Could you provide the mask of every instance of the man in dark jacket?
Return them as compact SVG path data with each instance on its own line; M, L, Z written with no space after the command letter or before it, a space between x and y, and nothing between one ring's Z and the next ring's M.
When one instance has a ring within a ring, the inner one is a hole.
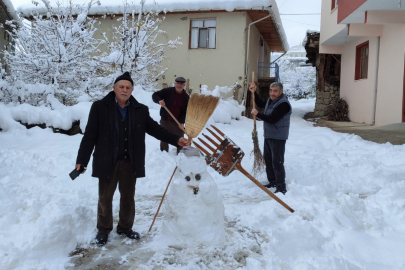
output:
M265 139L264 146L264 157L266 165L266 171L269 184L265 185L267 188L276 187L275 193L280 192L284 194L287 192L286 187L285 180L284 157L286 140L288 139L290 123L290 118L292 111L292 109L287 97L283 93L283 86L280 82L271 83L269 94L270 98L266 101L262 101L256 91L256 84L252 83L248 89L255 95L255 102L258 107L263 108L264 106L264 113L259 113L256 109L252 109L251 113L264 121L264 135Z
M104 245L108 239L108 234L113 230L113 218L112 203L114 193L118 184L121 197L120 202L119 222L117 228L117 233L132 239L139 239L139 234L132 230L135 214L135 203L134 199L136 180L145 176L145 137L146 133L160 140L176 145L184 146L187 140L164 129L150 117L148 107L140 103L132 96L133 86L133 80L127 71L115 80L113 90L102 99L93 103L90 111L87 125L80 146L76 162L76 169L79 170L81 166L86 167L93 151L93 167L92 176L99 178L99 192L97 226L98 232L96 239L97 245Z
M154 93L152 96L153 101L161 105L160 113L161 117L160 124L165 128L175 134L179 136L184 136L184 126L189 98L189 96L184 89L185 84L186 80L182 77L175 78L175 86L173 87L166 88ZM160 150L168 152L169 147L167 142L161 141ZM181 125L177 125L175 121L166 110L165 105ZM177 146L177 154L181 150L182 146Z

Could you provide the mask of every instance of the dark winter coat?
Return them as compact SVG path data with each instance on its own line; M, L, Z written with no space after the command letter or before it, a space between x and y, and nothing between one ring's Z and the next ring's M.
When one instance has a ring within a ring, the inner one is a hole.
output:
M86 167L94 148L93 159L93 167L92 176L100 178L110 178L118 153L118 134L116 130L115 120L118 113L115 97L115 93L112 90L108 95L101 100L94 102L90 110L88 121L79 149L76 164L81 164ZM176 146L180 137L168 131L162 127L150 117L148 107L140 103L132 96L129 98L130 104L128 111L129 123L129 140L128 144L130 158L133 170L136 178L145 177L145 137L146 133L160 140Z
M156 92L152 95L152 98L155 103L159 103L159 101L164 100L166 106L170 111L170 109L173 104L175 92L176 92L175 87L169 87ZM185 123L186 113L189 99L189 95L187 94L185 90L183 90L183 102L181 108L181 114L179 119L177 119L181 124ZM160 110L160 115L162 120L166 120L168 117L168 112L162 107Z

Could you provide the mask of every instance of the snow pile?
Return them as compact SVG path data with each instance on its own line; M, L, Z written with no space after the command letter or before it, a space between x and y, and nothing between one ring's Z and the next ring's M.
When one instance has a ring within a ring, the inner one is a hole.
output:
M219 123L230 124L232 119L239 120L245 108L244 106L239 104L236 100L233 99L233 94L234 88L238 86L236 84L232 87L224 87L216 86L212 91L208 90L208 85L202 85L201 90L201 94L208 95L212 95L221 98L218 106L214 112L210 119L207 123L208 126L214 123Z
M217 245L223 243L224 239L224 208L221 195L216 184L211 176L207 171L207 166L204 158L200 156L197 149L190 147L185 147L178 156L176 161L177 169L172 181L170 188L164 203L164 218L162 228L162 234L167 244L172 245L196 246L202 244L206 246Z
M168 182L176 165L174 149L169 153L159 151L159 141L146 135L146 178L138 179L136 189L136 215L134 229L141 233L141 241L129 240L115 234L116 221L108 243L104 248L93 247L90 243L95 238L98 194L98 180L91 177L91 168L73 182L67 174L73 169L82 135L68 136L54 133L49 129L14 129L0 133L0 202L3 207L0 211L0 261L1 269L137 269L277 269L394 270L405 269L405 198L405 145L378 144L366 141L355 135L334 132L327 128L315 127L302 119L303 114L314 109L315 99L291 100L292 109L290 137L286 144L285 165L288 192L280 198L296 211L292 214L272 199L241 173L236 171L224 178L211 168L206 169L219 187L225 209L225 240L220 247L202 246L185 248L167 245L161 240L163 212L157 219L151 233L148 231ZM252 151L251 133L253 121L242 116L238 121L232 120L230 124L215 124L218 128L233 140L246 154ZM113 201L113 220L117 221L120 196L117 191ZM263 144L263 122L256 122L261 149ZM246 155L241 164L248 171L253 165L253 160ZM151 116L159 121L159 110L151 109ZM73 257L68 254L80 247ZM266 183L265 176L258 181ZM0 118L5 113L1 107Z
M40 84L30 85L21 83L17 83L11 88L13 97L13 102L6 104L0 101L0 128L5 131L22 128L18 121L27 124L44 124L48 127L52 127L61 129L68 130L72 127L72 123L79 120L81 130L84 131L88 119L88 115L92 102L93 98L84 93L77 99L82 102L72 106L66 106L59 102L53 95L52 86ZM236 101L232 99L226 100L221 99L220 103L208 122L207 125L218 123L230 123L232 119L240 119L244 107ZM153 102L152 97L152 92L145 91L141 86L135 84L133 95L140 103L144 104L153 110L160 110L160 105ZM38 94L46 95L46 102L42 103L37 106L30 104L18 104L18 97L28 103L36 103L35 95ZM231 90L231 88L218 86L212 91L204 90L204 94L208 94L218 96L221 91L217 89L226 89ZM99 94L102 99L101 93L105 95L108 93L100 92ZM3 82L0 82L0 89L2 89Z

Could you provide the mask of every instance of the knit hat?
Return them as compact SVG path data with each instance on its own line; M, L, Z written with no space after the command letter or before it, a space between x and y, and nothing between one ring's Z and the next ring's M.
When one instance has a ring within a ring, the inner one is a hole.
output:
M130 81L133 86L133 81L131 77L129 72L126 72L120 76L118 76L114 82L115 85L118 81L122 80L125 80Z

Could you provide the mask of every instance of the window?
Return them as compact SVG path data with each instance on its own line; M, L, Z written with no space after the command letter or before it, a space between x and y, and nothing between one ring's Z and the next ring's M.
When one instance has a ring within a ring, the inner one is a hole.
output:
M191 20L191 28L190 47L191 49L204 48L216 48L216 19L206 19L204 20Z
M332 2L332 7L331 8L332 10L338 6L338 0L331 0Z
M368 75L368 65L369 47L369 43L368 41L366 42L361 44L357 46L356 47L356 54L355 75L355 80L363 79L367 79Z

